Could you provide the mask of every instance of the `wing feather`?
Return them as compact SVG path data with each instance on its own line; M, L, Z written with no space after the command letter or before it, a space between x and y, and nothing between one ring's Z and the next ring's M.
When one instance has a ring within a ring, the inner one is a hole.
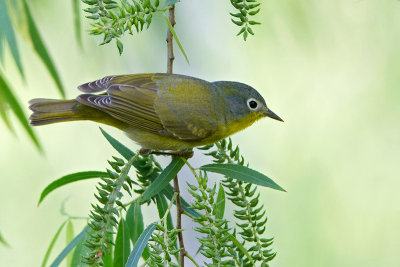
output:
M157 90L156 81L152 80L154 75L148 74L140 74L136 75L109 76L80 86L79 89L83 91L92 93L97 92L106 91L107 94L102 95L90 94L83 94L77 97L77 101L81 103L103 111L131 126L154 133L165 132L161 121L154 109L154 101L157 96Z
M140 74L113 76L108 76L98 80L81 85L79 89L88 94L83 94L77 97L78 102L103 111L117 119L139 129L149 132L184 140L200 140L209 136L216 131L220 123L222 110L215 103L219 98L218 88L206 81L187 76L180 75L160 74ZM106 92L99 95L93 93Z

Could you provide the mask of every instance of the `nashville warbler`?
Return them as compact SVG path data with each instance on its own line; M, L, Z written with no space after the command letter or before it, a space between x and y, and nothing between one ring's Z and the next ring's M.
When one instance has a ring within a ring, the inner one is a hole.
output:
M108 76L98 80L81 85L77 88L84 93L72 100L34 99L29 102L33 113L30 117L30 124L35 126L67 121L90 120L113 126L122 130L133 140L145 149L164 150L181 150L214 143L250 126L260 118L267 117L284 121L268 108L262 96L253 88L243 83L227 81L208 82L194 77L172 74L154 73L152 74L137 74L113 76Z

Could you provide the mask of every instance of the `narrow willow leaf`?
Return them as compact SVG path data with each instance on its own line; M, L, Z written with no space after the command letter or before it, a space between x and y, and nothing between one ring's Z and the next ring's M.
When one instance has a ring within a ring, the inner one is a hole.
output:
M184 210L186 212L191 215L195 217L200 217L199 213L195 211L195 210L191 208L190 204L181 197L181 201L182 207ZM173 187L169 184L162 190L162 194L164 194L165 195L167 199L171 200L173 196ZM176 203L177 202L173 203L176 204Z
M55 243L57 240L62 230L67 222L68 221L64 221L60 226L57 231L52 240L46 252L42 262L42 267L45 267L50 255Z
M162 219L164 216L168 208L168 204L166 200L164 195L160 194L157 194L155 197L157 208L159 214L159 218ZM170 212L167 216L167 229L170 230L174 228L171 215Z
M66 245L67 245L71 242L74 237L74 230L73 225L71 221L72 220L69 220L66 227ZM71 266L73 255L73 253L70 253L67 257L67 266Z
M184 164L184 160L183 159L179 157L175 157L171 162L160 174L151 184L143 194L140 199L141 202L144 202L148 200L152 197L157 194L165 188L169 183L177 174L180 171Z
M15 134L15 132L9 119L9 113L8 115L9 109L9 108L6 104L4 100L3 101L2 96L0 93L0 115L7 127L11 133Z
M95 171L87 171L85 172L80 172L67 175L60 178L56 180L51 183L42 191L38 204L39 205L49 193L60 187L65 185L71 183L78 181L95 178L106 177L109 175L105 172Z
M176 33L167 16L165 14L164 16L165 20L174 38L180 49L188 64L190 64L187 56L178 38Z
M121 267L125 266L125 264L129 256L131 250L130 247L130 236L128 227L125 221L122 217L121 219L118 226L117 234L115 242L114 257L114 262L113 266L116 267Z
M246 256L252 265L250 266L255 266L255 264L251 255L249 254L247 249L237 240L235 236L227 232L224 234L229 237L229 238L237 248L239 248Z
M225 209L225 193L224 189L220 183L216 203L216 213L215 217L218 219L222 219L224 215Z
M26 0L23 0L24 9L28 24L28 29L30 38L32 42L34 48L45 65L57 86L59 92L64 99L65 97L65 91L62 85L59 75L51 58L45 46L41 36L35 23Z
M132 241L133 244L135 244L137 240L143 231L144 229L143 216L141 210L141 204L140 206L137 202L133 202L130 206L127 211L126 216L126 223L129 229L130 237Z
M81 30L80 11L80 0L72 0L73 8L74 24L75 28L75 32L76 38L78 43L81 48L83 47L82 45Z
M100 129L102 133L104 136L115 149L127 160L129 160L136 154L113 137L100 127Z
M29 123L25 115L21 106L18 101L14 95L12 90L0 72L0 92L1 96L0 98L4 100L9 106L20 122L36 146L39 150L39 151L43 151L40 144L37 138L32 129L29 125Z
M142 253L148 242L152 234L156 227L154 224L150 224L143 232L138 239L132 251L129 256L128 260L125 266L126 267L137 267L137 265Z
M277 184L271 179L263 174L247 167L235 164L210 164L199 167L202 170L222 174L228 177L233 178L245 182L259 185L286 192L284 189Z
M84 245L88 237L88 235L86 235L86 237L80 240L78 244L76 246L73 253L71 265L66 265L69 266L82 266L82 263L83 257L87 257L89 255L90 251L90 249L86 246Z
M50 266L51 267L57 267L70 252L89 234L86 232L90 231L91 228L88 226L86 226L69 244L65 247L52 263Z
M137 240L144 230L144 226L143 217L141 209L141 204L140 206L137 202L133 202L135 203L131 204L127 211L126 216L126 223L129 230L130 237L133 245L135 245ZM150 255L150 253L148 247L146 246L142 254L143 257L146 261Z
M8 42L9 49L21 75L24 76L22 64L19 52L15 35L14 29L11 22L6 3L6 0L0 0L0 26L1 24L0 31L0 60L3 61L3 39L4 37L7 44Z
M3 236L2 236L0 232L0 244L2 244L7 247L9 247L9 245L5 240Z

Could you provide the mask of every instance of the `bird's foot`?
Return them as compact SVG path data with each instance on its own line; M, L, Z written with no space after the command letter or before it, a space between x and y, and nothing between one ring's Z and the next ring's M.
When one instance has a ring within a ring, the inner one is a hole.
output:
M194 153L192 150L188 150L170 151L160 151L142 148L138 152L142 155L150 155L148 154L157 155L172 156L176 156L180 157L189 158L193 157Z

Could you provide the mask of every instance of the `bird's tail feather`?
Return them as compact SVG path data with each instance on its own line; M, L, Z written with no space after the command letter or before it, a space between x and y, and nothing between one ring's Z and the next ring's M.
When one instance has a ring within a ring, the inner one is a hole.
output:
M48 99L38 98L29 101L30 106L29 107L33 112L29 119L30 119L30 124L34 126L43 125L60 122L69 121L84 120L88 119L84 111L85 107L74 99L72 100L62 100Z

